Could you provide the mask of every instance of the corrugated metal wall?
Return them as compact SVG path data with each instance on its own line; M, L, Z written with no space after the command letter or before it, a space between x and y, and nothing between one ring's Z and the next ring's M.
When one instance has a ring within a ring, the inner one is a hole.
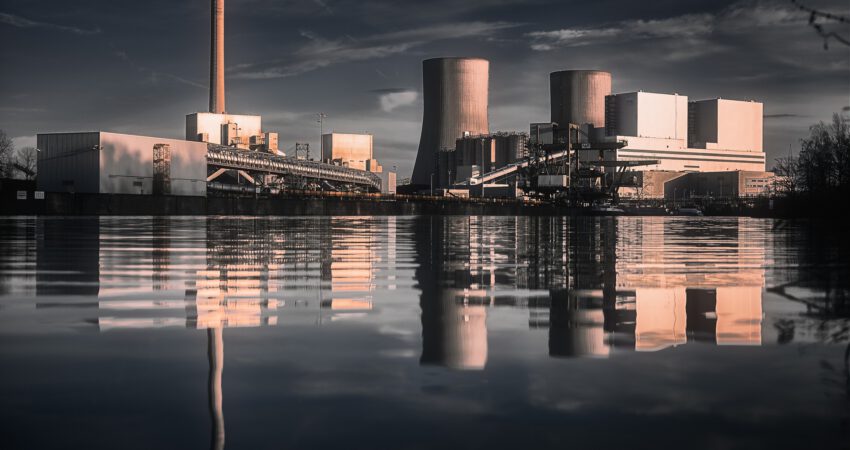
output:
M38 168L37 185L39 190L50 192L99 193L100 144L99 133L95 132L79 133L38 134L37 138L38 156Z

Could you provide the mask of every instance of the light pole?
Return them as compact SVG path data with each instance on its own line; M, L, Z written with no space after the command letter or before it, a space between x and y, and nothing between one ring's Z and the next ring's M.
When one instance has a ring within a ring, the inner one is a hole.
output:
M434 195L433 190L433 183L434 173L431 173L430 176L430 195L432 196Z
M326 113L321 112L316 114L317 118L317 121L320 125L320 159L324 158L323 143L323 120L328 117Z

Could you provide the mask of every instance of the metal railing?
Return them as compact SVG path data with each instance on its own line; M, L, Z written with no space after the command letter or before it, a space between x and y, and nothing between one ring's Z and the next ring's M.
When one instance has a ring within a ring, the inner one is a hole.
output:
M312 161L298 160L255 151L238 150L231 147L208 144L207 162L209 166L256 171L280 175L286 175L323 180L329 180L367 186L381 191L381 177L371 172Z

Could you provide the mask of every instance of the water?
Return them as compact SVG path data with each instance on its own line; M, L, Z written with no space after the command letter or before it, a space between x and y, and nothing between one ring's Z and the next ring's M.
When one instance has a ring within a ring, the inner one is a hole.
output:
M850 439L850 384L845 353L849 348L847 243L812 225L739 218L368 217L308 217L302 218L2 218L0 231L0 447L5 448L511 448L846 448Z

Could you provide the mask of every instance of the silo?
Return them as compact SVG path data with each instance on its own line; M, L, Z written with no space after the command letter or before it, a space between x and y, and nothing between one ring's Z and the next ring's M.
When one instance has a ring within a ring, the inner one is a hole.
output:
M562 128L571 123L580 125L591 124L595 127L604 127L605 111L605 96L611 95L611 73L595 70L567 70L550 73L550 93L551 121L559 124Z
M422 130L418 152L411 181L412 184L429 185L436 166L435 153L442 149L453 149L457 140L466 130L472 134L485 134L489 132L488 119L488 93L489 61L478 58L436 58L423 61L423 88L424 108ZM435 183L440 179L439 174L435 174Z

